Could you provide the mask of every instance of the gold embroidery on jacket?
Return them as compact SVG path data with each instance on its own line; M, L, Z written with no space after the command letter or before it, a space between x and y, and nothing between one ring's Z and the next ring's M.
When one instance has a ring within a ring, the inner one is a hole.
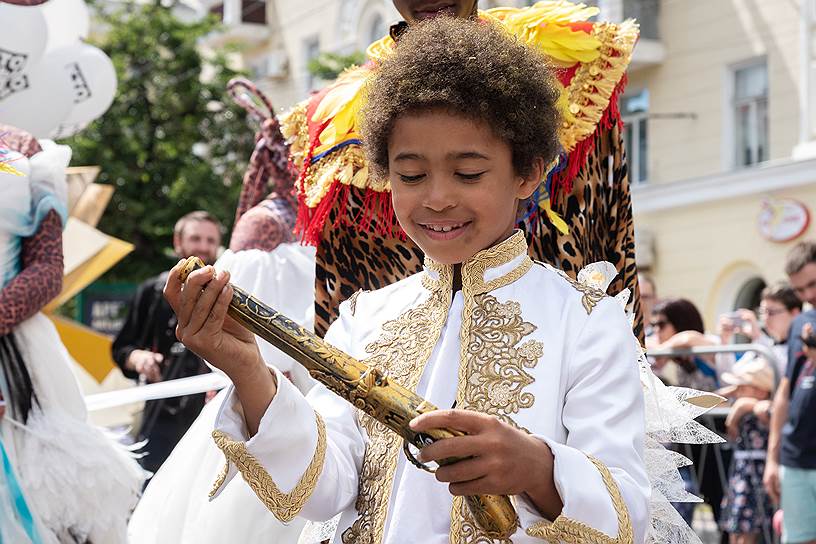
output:
M535 399L532 393L522 391L533 382L535 378L525 370L534 368L543 353L543 345L540 341L530 340L520 344L523 338L533 333L537 327L522 319L520 303L513 301L500 303L493 295L485 294L476 297L471 319L471 329L465 355L469 362L467 384L463 392L465 407L505 419L507 415L532 406Z
M561 514L554 522L543 521L536 523L527 530L528 535L546 540L550 542L564 542L568 544L633 544L633 529L628 510L615 480L607 467L597 459L588 455L589 460L593 463L600 473L617 515L618 533L617 537L612 538L604 533L581 522L567 518Z
M356 312L357 298L358 300L359 295L368 291L361 289L359 289L348 299L349 307L352 316L354 316Z
M299 513L313 492L323 468L326 449L326 434L325 425L319 414L315 412L318 435L315 453L313 458L300 480L289 493L283 493L274 482L269 474L252 454L247 451L246 443L233 440L226 434L220 431L214 431L212 435L215 442L225 455L228 461L234 463L247 483L266 507L281 522L289 522Z
M526 255L527 246L523 235L517 232L504 243L478 255L483 258L470 261L463 266L463 289L464 301L457 397L457 407L493 415L514 426L518 427L510 415L532 406L535 401L534 394L522 391L535 380L526 369L534 368L543 353L543 346L540 341L530 340L519 343L535 331L537 327L521 318L521 305L514 301L501 302L488 292L512 283L529 271L532 261L527 258L510 273L489 282L484 281L484 270L509 262L520 255ZM494 540L484 534L475 523L463 497L454 497L451 513L450 544L488 544L497 542L510 543L510 539Z
M424 286L431 291L428 300L382 326L383 332L377 340L366 347L366 352L372 355L364 361L378 368L387 370L389 378L412 390L416 389L425 366L438 340L447 317L451 298L453 277L451 267L440 267L436 272L440 278L435 280L426 274L422 279ZM343 542L357 544L366 543L377 544L382 542L388 507L398 459L402 444L401 438L383 425L366 415L361 415L361 423L368 433L369 439L362 467L356 508L360 516L342 535Z
M573 278L563 271L548 264L536 261L536 263L541 265L559 275L563 278L578 291L582 294L582 304L588 315L590 314L597 304L607 296L606 293L590 285L584 284Z

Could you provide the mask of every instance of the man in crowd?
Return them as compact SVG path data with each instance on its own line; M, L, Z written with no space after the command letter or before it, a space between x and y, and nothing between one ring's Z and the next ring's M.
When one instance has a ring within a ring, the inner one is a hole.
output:
M798 243L788 255L785 269L792 286L802 301L811 305L811 309L799 315L792 324L788 344L788 362L786 376L782 379L775 396L772 411L768 454L764 478L766 489L773 500L781 505L784 512L783 544L816 544L816 444L816 333L816 257L816 241Z
M142 383L154 383L166 380L192 376L208 372L208 368L201 359L178 342L175 335L176 317L161 293L166 281L166 272L141 283L130 307L126 322L112 345L113 358L126 376ZM156 472L195 419L204 405L204 393L200 394L146 402L138 435L140 440L148 439L145 449L146 454L140 461L146 470ZM194 211L179 219L174 228L173 243L176 254L181 258L196 256L208 264L214 264L221 241L222 226L213 216L203 211Z

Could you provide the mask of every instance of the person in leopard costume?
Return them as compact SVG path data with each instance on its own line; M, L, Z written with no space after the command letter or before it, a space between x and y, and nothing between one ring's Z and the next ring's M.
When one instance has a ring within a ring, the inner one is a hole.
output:
M562 87L561 157L518 226L526 233L531 257L562 269L574 277L587 263L610 261L619 272L607 291L614 294L627 288L633 293L629 308L635 314L634 331L642 341L643 327L638 288L630 188L617 101L626 83L625 73L637 35L637 26L630 21L618 25L586 22L598 9L563 2L541 2L529 8L497 8L478 12L476 0L461 0L444 12L448 15L475 17L500 25L549 56ZM400 34L409 25L433 14L419 12L423 3L415 0L395 0L395 6L406 20L392 27L389 35L369 47L367 64L347 70L337 81L300 104L282 118L281 127L290 144L292 163L298 172L298 230L304 242L316 246L315 331L322 336L337 316L339 304L357 291L378 289L422 270L422 251L403 235L394 218L387 182L370 178L353 117L364 99L364 82L399 41ZM551 32L565 33L572 41L567 48L553 43Z

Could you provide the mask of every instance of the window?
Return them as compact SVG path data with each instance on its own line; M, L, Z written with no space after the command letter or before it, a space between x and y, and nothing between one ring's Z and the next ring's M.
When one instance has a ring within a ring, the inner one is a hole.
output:
M385 19L377 12L370 22L369 26L369 30L367 43L372 43L388 35L389 27L386 23Z
M733 105L734 163L736 167L744 167L768 160L768 87L767 66L764 62L735 68L733 72Z
M624 123L624 143L628 161L630 183L644 183L648 177L648 119L649 97L648 90L643 89L635 94L626 95L622 97L621 111Z
M304 67L306 74L306 91L309 92L315 90L316 83L316 77L309 71L308 67L309 61L315 58L319 55L320 52L319 37L313 37L304 41Z

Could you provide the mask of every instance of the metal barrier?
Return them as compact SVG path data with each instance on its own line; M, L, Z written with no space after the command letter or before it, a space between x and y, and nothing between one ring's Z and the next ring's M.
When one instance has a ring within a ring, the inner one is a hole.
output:
M747 344L732 344L716 346L702 346L687 348L668 350L652 350L647 353L648 357L669 356L711 355L731 353L734 354L748 352L755 352L767 359L771 364L774 373L775 383L777 387L781 379L779 372L779 361L772 349L766 345L751 343Z

